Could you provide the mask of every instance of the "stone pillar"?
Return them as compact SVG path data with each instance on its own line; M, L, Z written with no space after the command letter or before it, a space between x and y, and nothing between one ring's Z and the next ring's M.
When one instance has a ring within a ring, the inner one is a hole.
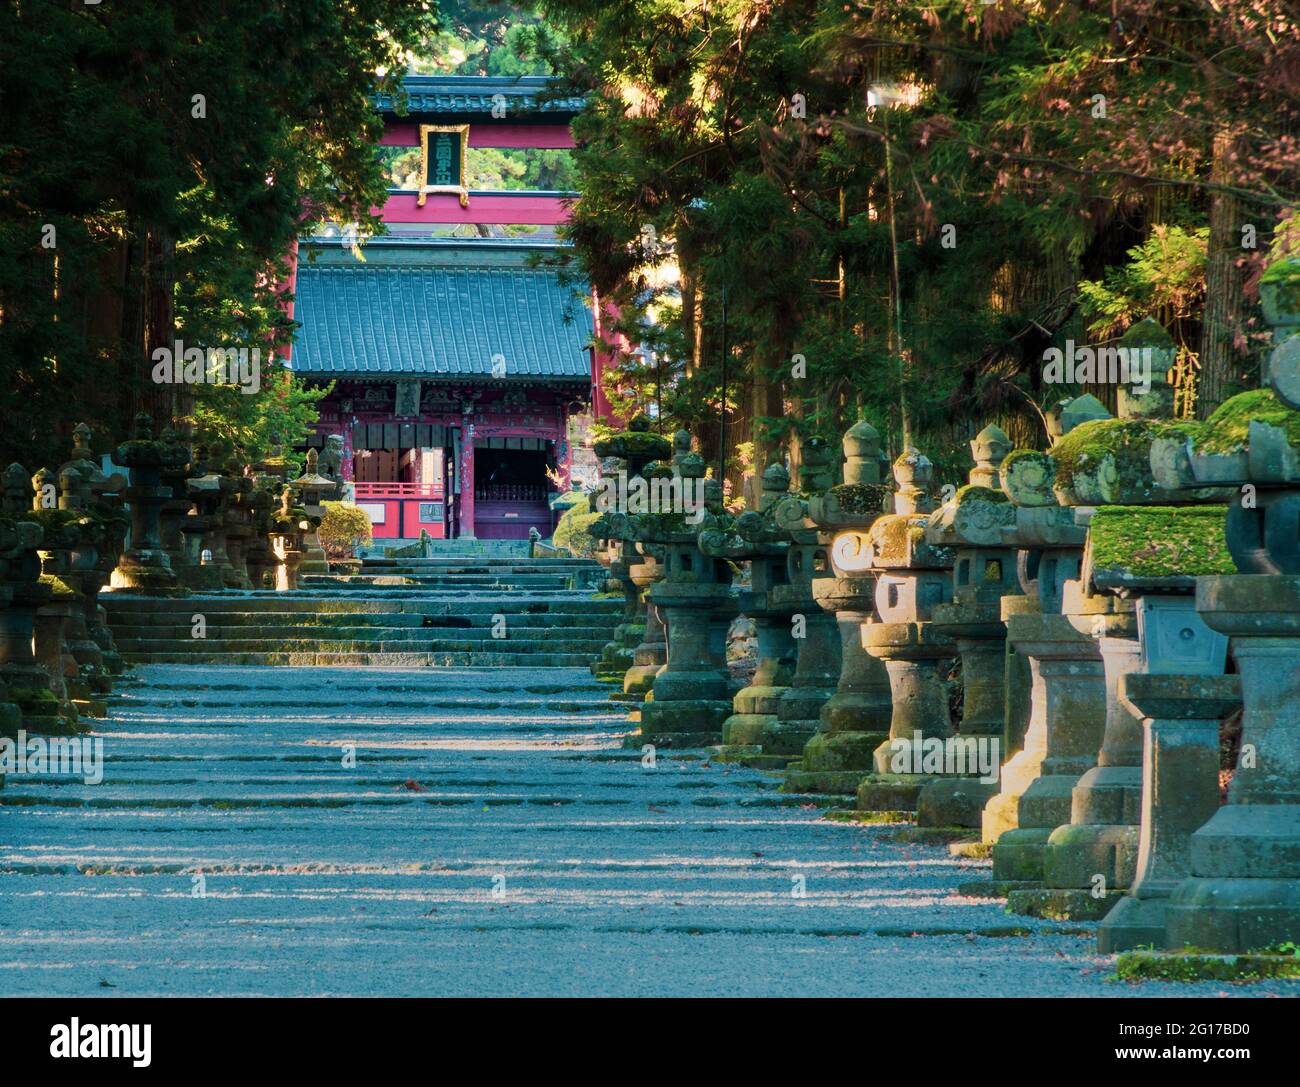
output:
M773 590L784 583L786 575L784 554L756 555L751 559L751 588L740 593L739 608L742 614L754 620L756 635L758 663L750 683L733 697L733 713L723 724L723 743L739 754L754 756L772 754L763 748L764 738L778 728L778 712L782 698L791 685L797 658L797 647L792 635L790 612L772 600Z
M810 498L808 519L829 539L830 572L811 581L812 596L821 609L835 618L840 640L840 671L834 695L820 708L818 732L805 745L802 760L787 773L785 791L835 794L856 797L859 782L873 770L873 751L887 740L892 709L889 677L884 665L863 648L861 627L876 621L875 598L878 574L870 568L869 530L891 504L889 488L882 483L881 444L877 431L863 420L848 428L842 440L844 482Z
M1058 544L1062 535L1078 539L1078 547L1031 546L1020 552L1017 562L1019 580L1026 595L1002 597L1001 616L1008 632L1007 643L1029 680L1024 696L1030 712L1016 752L1003 764L999 793L989 800L982 815L982 842L995 844L1004 833L1020 826L1020 799L1038 777L1048 748L1048 710L1049 682L1058 670L1050 666L1045 674L1026 652L1044 630L1058 635L1066 633L1060 623L1042 624L1044 616L1059 620L1064 581L1078 576L1084 532L1060 521L1067 511L1054 507L1017 507L1015 536L1034 546L1047 538ZM1083 637L1076 632L1071 641L1076 643ZM1089 665L1087 676L1096 675ZM1032 877L1015 877L1016 882Z
M1016 805L1016 826L1001 833L992 848L994 881L1006 884L1038 884L1043 880L1043 855L1051 833L1070 819L1073 788L1084 773L1094 765L1101 742L1106 716L1105 680L1101 654L1094 639L1077 631L1067 618L1058 614L1022 614L1009 617L1008 636L1029 661L1033 680L1033 711L1022 752L1003 769L1003 795L1016 795L1016 789L1023 787Z
M1016 651L1012 643L1004 637L1003 685L1004 707L1003 757L1007 762L1023 749L1025 735L1028 728L1032 707L1031 697L1032 677L1028 660ZM1012 593L1003 596L1000 602L1000 619L1005 627L1010 615L1037 612L1040 607L1037 599L1026 594Z
M1300 573L1293 574L1204 577L1197 584L1197 609L1210 627L1228 635L1241 680L1243 715L1240 757L1229 790L1228 800L1192 838L1190 875L1173 891L1168 904L1167 947L1173 951L1185 947L1229 953L1260 949L1300 939L1300 635Z
M885 663L891 687L892 707L889 738L873 752L874 774L859 783L857 802L859 810L916 810L920 789L936 776L925 773L916 756L925 754L925 740L944 742L953 735L945 677L955 654L955 647L931 623L935 607L952 600L951 550L927 542L924 529L934 508L926 492L933 471L930 461L911 447L895 461L895 514L879 518L870 529L870 565L878 574L875 603L882 621L861 627L862 644L867 653Z
M763 749L766 754L798 756L819 728L821 707L834 695L841 669L840 636L835 619L815 602L811 582L832 572L829 556L830 537L816 526L809 517L813 504L839 480L839 457L825 442L815 438L803 444L799 495L788 495L772 507L774 521L788 533L790 543L786 552L787 584L774 586L768 594L769 604L789 613L797 648L796 668L789 687L778 701L776 723L764 731Z
M1098 927L1098 951L1104 955L1143 946L1166 947L1166 904L1173 891L1190 873L1190 845L1193 834L1219 810L1220 720L1241 705L1240 677L1136 674L1124 675L1119 684L1119 700L1142 725L1145 735L1142 766L1142 812L1136 876L1130 893L1117 902Z
M797 654L795 670L788 687L778 698L775 721L764 727L762 745L765 754L799 755L816 732L822 707L834 695L840 672L840 634L834 618L817 605L811 587L815 576L828 570L825 546L818 541L807 543L795 539L787 554L788 584L773 587L768 596L771 605L789 616Z
M892 708L890 681L884 665L864 649L862 630L874 621L875 574L863 571L867 575L850 578L820 578L813 581L814 596L821 607L834 615L840 638L841 669L835 693L821 708L819 730L806 744L801 762L787 773L785 791L822 793L856 796L858 784L874 769L873 752L888 739Z
M732 618L737 613L727 584L674 584L666 579L653 586L651 600L666 615L668 628L667 662L654 679L651 699L642 704L640 741L675 747L707 746L721 740L722 727L731 710L731 685L724 655L719 655L710 638L710 621L716 613L730 610Z
M659 609L648 601L649 590L658 580L662 574L659 564L651 555L644 562L629 564L627 575L640 592L645 612L641 639L633 650L632 663L625 673L623 681L623 697L625 701L642 702L652 687L654 678L667 661L667 648L665 627Z

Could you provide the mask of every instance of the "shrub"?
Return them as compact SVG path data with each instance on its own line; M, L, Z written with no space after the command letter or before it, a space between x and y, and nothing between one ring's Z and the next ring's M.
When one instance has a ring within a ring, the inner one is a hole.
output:
M324 502L324 513L317 532L323 548L331 558L347 558L353 556L358 546L370 543L372 538L371 523L365 511L354 505L342 502Z
M554 547L566 549L576 557L593 557L597 550L598 544L588 531L591 525L603 515L591 511L589 502L584 495L581 501L574 503L561 517L556 527L552 542Z

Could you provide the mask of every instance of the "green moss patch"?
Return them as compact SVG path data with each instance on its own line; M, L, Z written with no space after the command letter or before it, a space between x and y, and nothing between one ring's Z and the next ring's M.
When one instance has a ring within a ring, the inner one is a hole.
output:
M967 484L957 490L955 497L957 503L981 501L1004 504L1008 503L1009 499L1005 493L1000 490L976 484Z
M672 456L673 448L671 441L661 435L648 432L634 431L625 431L597 441L593 444L594 451L598 457L618 457L626 459L648 459L667 460Z
M882 484L842 484L831 488L829 493L837 501L840 508L844 513L855 514L878 513L884 511L886 501L892 493L892 488Z
M1097 510L1090 525L1089 538L1093 567L1097 570L1121 569L1136 577L1206 576L1236 573L1236 567L1227 549L1224 528L1227 509L1222 506L1186 507L1102 507Z
M39 582L52 588L52 599L77 597L81 595L80 591L62 578L55 575L40 575Z
M907 559L911 553L909 545L913 548L920 546L924 541L925 518L915 515L908 515L888 518L877 522L871 531L871 539L881 559L887 562L901 562Z
M1157 438L1194 439L1200 432L1203 425L1192 421L1168 422L1148 420L1098 419L1081 424L1059 440L1050 451L1056 463L1056 484L1058 488L1071 490L1076 472L1094 468L1109 454L1113 457L1120 475L1125 480L1144 480L1150 477L1150 446Z
M1300 411L1292 409L1280 401L1272 389L1260 389L1239 394L1226 401L1208 418L1195 442L1196 452L1207 454L1228 454L1243 451L1248 444L1250 420L1257 420L1284 430L1291 445L1300 447Z
M1115 980L1133 981L1152 980L1171 982L1224 981L1247 981L1280 978L1300 978L1300 957L1295 944L1272 949L1235 955L1228 955L1197 951L1165 952L1142 949L1121 953L1116 965Z

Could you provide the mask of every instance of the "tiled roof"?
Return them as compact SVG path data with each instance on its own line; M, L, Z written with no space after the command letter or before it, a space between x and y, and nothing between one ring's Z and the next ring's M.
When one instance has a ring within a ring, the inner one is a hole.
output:
M289 364L297 373L325 375L403 375L432 378L475 376L508 381L529 378L590 380L589 344L593 327L589 310L564 287L553 270L515 266L454 264L302 263L297 272L294 317L301 324Z
M555 78L540 76L512 77L438 76L407 76L402 85L407 97L407 111L412 114L490 113L499 102L496 96L504 96L508 119L511 114L523 112L571 115L582 109L585 103L583 97L573 96L557 97L542 100L543 93L558 82ZM394 95L381 94L375 96L376 107L382 111L394 111L396 103Z

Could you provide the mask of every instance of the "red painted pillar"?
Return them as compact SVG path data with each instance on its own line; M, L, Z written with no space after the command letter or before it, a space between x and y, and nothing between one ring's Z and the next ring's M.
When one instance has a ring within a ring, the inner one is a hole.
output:
M460 476L460 505L459 534L461 538L475 539L474 468L474 424L467 423L462 429Z

